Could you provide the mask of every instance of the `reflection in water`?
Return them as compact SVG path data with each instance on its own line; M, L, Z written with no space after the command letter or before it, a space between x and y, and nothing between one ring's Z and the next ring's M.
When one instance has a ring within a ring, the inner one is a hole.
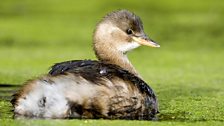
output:
M15 93L20 86L19 85L5 84L0 84L0 100L2 101L3 100L10 101L11 99L11 95Z
M6 84L0 84L0 119L7 118L12 118L12 107L10 101L12 99L12 95L19 89L20 85Z

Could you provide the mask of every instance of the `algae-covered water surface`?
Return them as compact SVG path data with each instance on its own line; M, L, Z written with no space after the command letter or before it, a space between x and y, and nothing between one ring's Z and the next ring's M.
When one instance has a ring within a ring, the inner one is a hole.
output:
M162 0L150 1L146 0L142 1L122 1L116 0L111 1L95 0L88 2L84 1L62 0L64 1L42 0L37 1L25 0L3 0L0 5L0 126L5 125L158 125L156 126L165 125L223 125L224 121L224 56L224 2L221 0L209 0L205 1L201 0L196 1L192 0L176 0L170 1ZM34 120L30 119L16 120L13 119L12 107L10 103L11 95L17 91L26 81L47 73L49 71L49 67L55 63L75 59L95 59L91 42L93 30L97 22L107 13L119 9L127 9L139 15L143 21L146 33L154 40L158 42L162 47L156 48L141 47L129 53L129 58L144 79L154 90L158 98L160 111L157 121L115 120Z

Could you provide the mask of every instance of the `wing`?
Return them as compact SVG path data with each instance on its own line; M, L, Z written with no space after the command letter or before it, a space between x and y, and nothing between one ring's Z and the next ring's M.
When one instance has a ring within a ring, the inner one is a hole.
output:
M84 67L89 65L93 65L98 61L86 60L73 60L71 61L67 61L59 63L57 63L51 67L51 71L50 69L49 74L54 76L57 75L62 74L68 71L70 71L79 67Z
M79 75L86 79L95 83L96 82L102 77L105 77L109 79L114 76L116 76L123 79L123 80L132 82L142 93L146 93L149 96L154 98L152 99L156 99L153 91L149 86L148 84L143 81L143 80L131 73L116 65L110 64L106 64L98 61L92 60L74 60L72 61L68 61L60 63L57 63L51 67L51 69L49 72L50 75L55 76L62 74L69 73L74 73Z
M157 99L153 91L149 85L140 78L131 73L116 65L110 64L106 64L102 62L98 61L88 60L72 60L74 61L69 61L55 64L52 68L49 73L50 75L55 76L62 74L71 73L81 76L87 80L93 82L92 84L103 84L99 82L101 82L102 78L107 78L108 80L112 80L114 76L123 79L124 81L128 81L135 87L137 87L140 92L147 95L146 100L144 104L149 108L153 114L159 113Z

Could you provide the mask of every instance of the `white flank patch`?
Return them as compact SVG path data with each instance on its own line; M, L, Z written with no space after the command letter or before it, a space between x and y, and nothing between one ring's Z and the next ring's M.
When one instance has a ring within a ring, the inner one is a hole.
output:
M70 106L69 106L68 102L72 102L76 103L83 104L84 100L87 100L84 98L89 98L93 97L96 91L94 85L89 83L89 82L82 78L72 75L65 75L67 76L62 76L52 77L51 79L54 83L50 84L47 82L42 80L42 79L34 81L35 85L30 93L25 94L25 99L21 97L19 98L18 102L18 106L15 106L15 112L21 115L49 118L64 118L68 115L66 114L68 111ZM43 106L43 98L45 98L45 102Z
M41 81L38 80L32 92L28 93L25 97L25 99L21 98L19 100L18 105L15 109L16 113L28 115L38 117L42 116L46 118L55 117L57 118L63 116L66 112L68 109L67 101L65 96L63 93L61 85L57 84L52 84L52 85L45 82ZM45 96L46 100L45 106L42 106L41 104L42 100Z

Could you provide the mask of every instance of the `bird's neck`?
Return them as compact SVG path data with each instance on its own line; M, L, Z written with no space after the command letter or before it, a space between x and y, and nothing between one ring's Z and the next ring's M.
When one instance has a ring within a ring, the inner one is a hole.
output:
M139 77L140 77L140 76L135 69L129 60L127 56L127 55L115 50L111 50L107 48L102 48L99 50L98 50L95 48L94 48L96 55L98 59L99 60L105 63L111 64L115 64L115 65L119 66L124 69Z
M127 70L137 76L140 77L139 75L133 66L130 62L125 54L117 49L115 48L119 45L115 45L116 43L120 43L117 41L122 41L122 39L120 36L120 34L124 34L122 30L122 32L119 31L121 30L116 27L114 27L110 22L106 22L102 23L102 22L98 24L96 29L94 33L93 40L93 44L94 50L96 55L99 60L105 63L112 64L114 64L121 67L126 70Z

